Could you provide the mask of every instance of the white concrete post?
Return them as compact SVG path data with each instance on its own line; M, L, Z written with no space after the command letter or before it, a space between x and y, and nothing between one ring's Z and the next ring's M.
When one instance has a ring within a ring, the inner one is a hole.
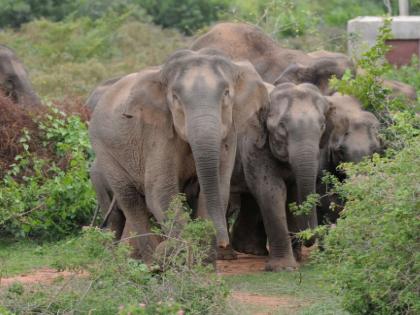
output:
M407 0L399 0L399 15L402 16L408 16L409 14L409 1Z

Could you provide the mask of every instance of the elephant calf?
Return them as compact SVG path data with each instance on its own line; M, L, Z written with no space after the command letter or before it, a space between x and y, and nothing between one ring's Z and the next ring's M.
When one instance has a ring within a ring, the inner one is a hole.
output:
M146 261L150 261L157 244L150 236L149 215L153 215L158 223L163 223L171 198L176 194L183 191L192 179L197 178L200 186L199 213L211 219L215 226L217 247L225 249L230 247L225 218L237 142L237 132L245 122L268 101L268 94L262 80L249 63L235 63L213 50L195 51L183 50L172 54L162 66L148 69L125 76L110 86L99 100L93 113L89 128L90 137L96 156L96 163L103 173L126 219L132 226L135 232L144 236L138 238L136 249Z
M270 104L254 115L238 138L238 148L231 189L232 195L240 194L241 210L233 228L233 248L239 251L254 254L264 254L266 250L266 232L268 236L269 250L269 260L265 269L277 271L286 268L295 268L297 264L293 254L289 232L297 232L317 226L317 215L314 208L308 215L294 216L287 213L286 206L289 198L302 203L309 194L315 193L317 176L320 160L320 149L326 145L331 124L329 103L316 86L307 83L298 85L287 83L275 87L268 85L270 90Z
M0 45L0 89L4 94L12 99L16 103L23 106L38 106L41 104L39 99L33 89L27 72L22 63L17 57L13 50L3 45Z

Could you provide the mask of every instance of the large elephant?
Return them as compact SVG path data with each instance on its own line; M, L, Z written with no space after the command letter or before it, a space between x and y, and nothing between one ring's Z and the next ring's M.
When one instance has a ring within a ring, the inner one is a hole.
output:
M136 249L149 262L157 245L149 236L149 212L159 224L164 221L169 202L174 195L185 190L185 186L196 176L200 184L199 212L212 220L216 231L216 245L223 249L230 247L225 216L237 143L237 131L251 115L269 101L264 83L249 63L234 63L217 52L208 49L197 52L183 50L172 54L161 67L151 68L126 76L111 85L100 99L93 113L89 128L90 137L96 156L97 163L102 170L116 198L118 205L136 233L145 235L138 238Z
M329 104L318 88L308 83L297 85L287 83L271 87L269 107L263 109L249 120L246 130L239 135L236 163L232 180L232 194L240 194L242 203L238 218L233 229L233 246L237 251L261 254L265 252L266 242L264 228L268 236L270 258L266 266L266 270L277 270L297 266L292 250L289 231L293 233L317 226L317 215L315 209L308 215L293 216L286 213L288 195L300 204L311 194L316 192L316 182L320 160L320 148L326 145L330 128L329 117ZM258 207L262 215L262 220L259 219ZM295 195L288 193L290 189ZM262 238L257 233L263 233Z
M120 77L115 77L104 81L102 82L97 86L95 88L90 94L87 99L85 103L85 106L88 110L90 114L92 114L96 107L100 99L107 89L122 78L122 76L118 76Z
M323 56L319 54L310 55L298 50L287 49L279 46L275 41L258 28L249 24L239 23L221 23L214 26L210 31L196 39L190 47L195 50L207 47L219 49L234 59L247 59L252 63L257 71L266 82L274 84L280 84L288 81L297 84L303 81L311 83L319 87L324 94L328 94L328 80L333 74L340 78L347 68L353 69L353 65L350 59L343 54L333 53Z
M40 106L40 100L34 91L30 82L28 74L22 63L17 57L13 50L3 45L0 45L0 89L4 94L12 99L16 103L23 106Z

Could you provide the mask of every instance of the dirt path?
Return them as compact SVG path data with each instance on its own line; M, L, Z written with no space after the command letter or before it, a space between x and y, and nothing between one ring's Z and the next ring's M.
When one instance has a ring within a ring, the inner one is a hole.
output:
M27 274L26 274L5 278L0 278L0 287L6 287L16 282L19 282L23 284L45 284L52 283L55 279L63 277L64 278L68 278L72 276L76 275L76 273L67 271L58 271L54 269L48 268L43 268ZM77 273L77 275L83 275L83 273Z
M251 292L237 291L233 291L231 294L231 298L233 302L241 305L248 305L250 309L255 309L255 311L249 310L252 315L267 315L276 314L281 311L284 314L296 314L300 308L308 305L308 301L302 300L290 295L272 296L268 296ZM217 274L224 276L243 275L264 272L265 263L268 257L250 255L242 254L238 254L238 260L225 260L217 261ZM312 249L310 248L304 248L302 254L303 259L301 265L307 261Z

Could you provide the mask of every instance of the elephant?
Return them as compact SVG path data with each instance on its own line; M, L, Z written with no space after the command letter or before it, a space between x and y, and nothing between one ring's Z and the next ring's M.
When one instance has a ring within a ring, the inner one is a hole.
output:
M343 180L346 175L336 169L341 162L349 162L358 163L365 157L370 156L375 153L380 153L382 149L382 144L378 134L380 124L377 118L371 113L362 109L360 102L352 96L336 93L331 96L326 97L334 109L332 116L333 126L327 146L321 151L321 161L320 178L325 170ZM334 196L329 196L325 195L327 188L319 179L317 191L322 196L318 211L320 222L329 223L335 223L339 215L339 211L333 211L329 208L331 201L338 205L343 203Z
M340 201L334 196L324 196L327 188L322 184L320 179L324 170L328 171L342 178L342 174L338 174L336 168L342 162L358 162L365 157L381 151L382 145L378 135L379 122L373 114L363 110L359 102L353 97L336 93L331 96L324 96L330 107L328 114L329 127L326 136L326 144L321 146L320 153L319 168L316 192L322 196L321 203L317 208L318 223L335 222L338 217L338 212L328 209L332 200L340 205ZM266 255L267 232L262 223L262 211L256 210L260 208L247 199L234 225L232 244L235 250L251 254ZM287 202L293 201L294 186L287 185L288 193ZM298 261L300 258L299 243L295 242L294 252ZM288 213L288 222L293 217Z
M263 108L248 121L246 129L239 135L236 161L231 183L231 197L239 194L241 203L239 215L233 227L232 245L236 251L261 255L266 253L266 232L268 236L269 249L269 259L266 265L266 270L275 271L296 267L289 231L293 233L317 226L317 214L314 208L310 214L297 216L287 213L287 203L291 198L301 204L309 194L316 193L316 182L320 160L320 149L326 145L331 127L329 120L330 110L328 102L317 87L308 83L296 85L292 83L285 83L275 87L271 86L269 107Z
M88 110L90 114L91 115L96 107L100 99L107 89L122 78L122 76L118 76L104 81L99 84L90 94L87 99L85 103L85 106Z
M159 224L164 221L171 198L178 193L182 192L192 179L197 178L200 186L198 202L198 214L213 221L216 233L215 245L222 250L230 248L225 216L237 143L237 134L247 120L269 100L264 83L249 62L233 62L217 51L209 49L199 51L181 50L171 54L162 66L150 68L125 76L110 86L99 100L93 113L89 126L89 134L99 168L104 171L105 177L126 219L137 233L143 236L136 239L136 249L147 263L151 261L157 242L148 236L150 231L149 212Z
M384 79L383 81L383 85L387 88L391 90L391 97L395 98L400 96L404 97L409 101L415 102L417 99L417 93L414 87L408 84L394 80Z
M330 53L324 56L320 53L308 54L298 50L287 49L280 46L271 38L258 28L249 24L239 23L219 23L206 33L195 40L191 45L191 49L196 50L208 47L219 49L234 59L247 59L252 63L257 71L266 82L277 85L281 83L290 82L297 84L303 82L307 82L312 83L320 88L323 94L330 93L328 86L328 80L333 74L340 78L347 68L353 70L354 66L350 59L343 54L335 53Z
M11 98L15 103L25 107L35 107L41 104L39 99L32 87L28 74L23 64L18 58L13 50L4 45L0 45L0 91L4 93L6 96Z

